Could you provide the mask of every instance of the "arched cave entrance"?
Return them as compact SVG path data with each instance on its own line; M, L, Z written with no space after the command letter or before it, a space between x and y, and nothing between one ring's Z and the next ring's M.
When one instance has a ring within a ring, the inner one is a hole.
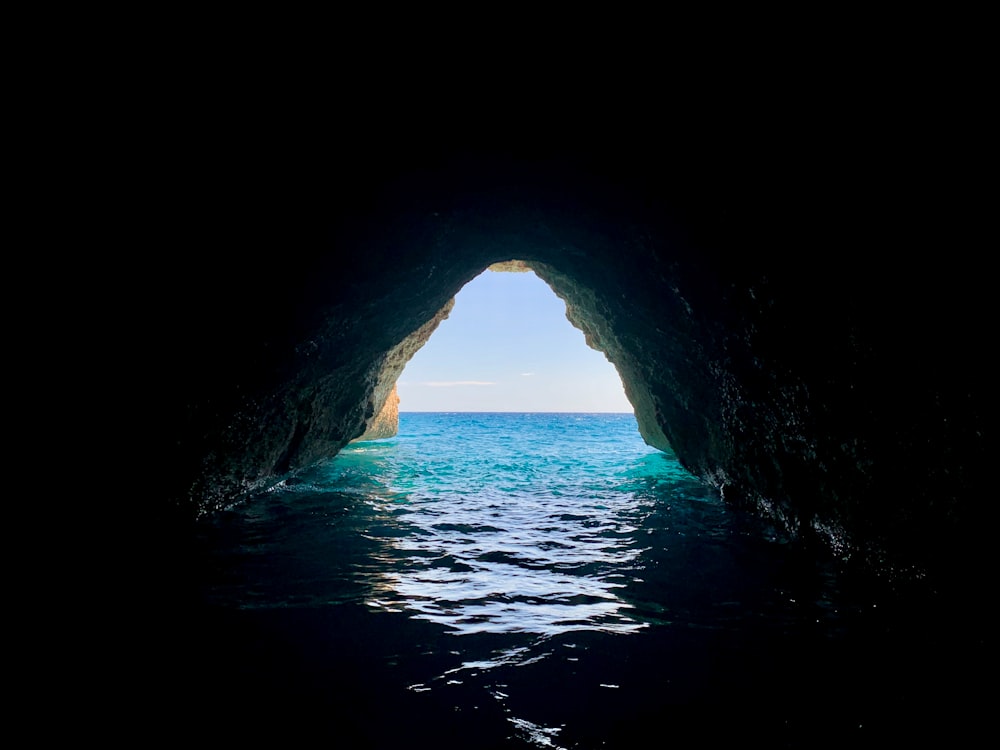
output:
M961 305L927 307L922 290L953 288L947 278L910 265L903 285L888 266L868 265L869 245L845 243L844 232L814 232L824 225L822 206L783 194L783 203L729 186L707 191L704 183L639 188L574 175L493 169L411 174L333 209L315 199L272 208L273 223L237 210L231 223L253 227L249 244L283 248L280 275L252 264L202 266L194 255L163 283L168 295L154 302L161 327L148 333L158 344L151 364L168 384L149 409L166 466L156 490L166 503L206 513L337 451L364 432L385 402L407 346L433 327L459 289L491 264L519 257L570 305L576 322L618 368L648 443L672 448L687 470L721 488L726 498L765 513L791 533L816 534L842 549L881 550L889 540L906 555L926 552L923 539L943 532L952 543L976 528L966 507L981 479L984 410L976 408L983 369L973 363L955 372L952 364L983 350L970 346ZM929 340L938 354L927 358Z
M261 127L261 89L244 117L229 97L204 96L188 126L168 117L165 130L132 150L127 208L129 249L112 259L117 295L85 341L127 319L112 340L124 366L102 375L117 392L128 382L129 410L105 459L132 447L143 476L130 490L124 513L114 519L109 536L134 542L115 562L128 615L104 631L120 647L135 618L133 570L141 571L152 621L165 628L150 650L176 643L157 583L184 588L174 560L172 513L208 512L344 446L366 428L389 352L435 316L463 284L496 260L522 257L570 280L634 365L634 380L648 387L654 421L688 468L793 530L810 530L879 562L892 558L943 565L958 583L955 602L987 602L993 567L992 524L984 521L992 475L992 286L979 219L986 214L983 191L963 173L983 161L968 130L984 118L957 114L955 134L924 114L935 93L921 84L911 107L906 96L869 96L848 81L844 101L780 111L757 98L724 101L705 133L681 132L679 112L649 87L608 117L578 118L603 104L590 93L539 142L542 120L513 105L494 133L481 133L460 96L455 115L423 129L386 128L408 105L375 91L394 108L375 128L366 117L319 118L322 135L314 143L300 136L308 117L296 106L274 108L286 128ZM958 616L932 598L927 609L965 628L988 620ZM970 664L981 663L984 628L965 639ZM478 153L496 143L496 154L478 159L449 143L462 133ZM88 644L95 670L105 669L105 652ZM412 104L428 105L422 80ZM129 695L148 710L146 690ZM525 125L517 145L509 124ZM101 260L79 253L91 271ZM148 669L142 678L167 685ZM491 97L487 121L500 109Z
M618 374L631 409L637 418L640 432L646 443L661 450L669 450L669 444L661 429L656 423L647 387L623 376L618 362L628 363L620 343L616 340L608 322L599 311L585 306L587 301L593 298L593 292L576 288L571 281L561 277L551 268L543 267L541 271L560 285L561 295L553 287L551 282L544 282L565 303L565 316L576 329L582 332L587 346L604 355ZM387 354L385 364L372 397L372 416L367 419L364 433L351 442L356 442L384 438L397 434L400 400L397 391L397 382L408 362L431 338L439 323L448 317L456 301L453 297L431 320L424 324ZM492 264L483 272L518 273L530 273L538 278L536 268L529 262L513 259Z

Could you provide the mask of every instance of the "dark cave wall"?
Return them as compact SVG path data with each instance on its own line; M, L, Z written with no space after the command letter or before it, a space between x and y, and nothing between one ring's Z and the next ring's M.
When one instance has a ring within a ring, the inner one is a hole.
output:
M863 189L815 188L816 181L720 180L717 172L647 170L645 178L557 160L516 162L462 158L443 166L352 173L343 179L353 189L333 195L307 176L284 192L257 178L202 216L189 205L178 239L158 275L162 293L144 301L156 352L144 363L163 385L149 410L164 467L153 503L187 512L224 506L304 465L333 454L363 431L387 353L439 312L461 287L496 260L528 260L592 325L591 336L599 339L684 465L723 488L726 499L762 511L792 533L814 534L874 557L923 558L933 537L942 551L976 539L975 514L985 470L985 357L980 319L985 281L974 256L956 246L944 262L928 262L925 251L948 238L948 226L898 195L881 203ZM222 261L208 262L205 243L228 249Z

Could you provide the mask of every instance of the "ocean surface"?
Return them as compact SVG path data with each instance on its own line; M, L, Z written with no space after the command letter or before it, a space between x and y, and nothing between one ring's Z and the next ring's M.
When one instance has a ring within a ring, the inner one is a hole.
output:
M631 414L402 413L398 437L350 445L337 457L197 525L192 626L201 636L172 665L183 678L172 694L174 710L203 739L357 748L614 748L691 746L726 741L761 741L765 747L806 747L912 739L943 728L958 737L981 713L965 696L979 646L958 643L948 615L927 592L857 569L827 551L801 548L755 518L727 506L714 489L687 473L674 457L644 445Z

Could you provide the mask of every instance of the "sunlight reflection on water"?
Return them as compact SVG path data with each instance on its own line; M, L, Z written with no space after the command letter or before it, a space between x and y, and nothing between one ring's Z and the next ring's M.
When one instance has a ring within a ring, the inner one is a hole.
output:
M613 507L630 504L630 497L604 497L600 507L591 506L584 512L576 498L554 497L510 498L508 511L492 503L486 511L477 498L457 497L425 503L416 500L400 523L411 525L414 533L390 536L382 540L397 552L395 569L384 572L385 580L396 595L389 602L382 598L370 600L371 606L410 609L414 616L449 627L457 634L485 632L526 632L549 635L585 628L624 634L646 626L629 616L631 606L615 593L624 586L621 571L635 560L640 550L633 535L636 528Z

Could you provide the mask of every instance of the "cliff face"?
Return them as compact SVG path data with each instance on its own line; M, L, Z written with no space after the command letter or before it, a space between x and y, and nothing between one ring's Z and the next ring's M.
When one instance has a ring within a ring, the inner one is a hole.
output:
M650 164L621 171L605 162L556 160L462 159L355 172L344 178L353 188L334 198L305 180L289 196L265 189L226 203L208 222L260 254L208 264L198 247L176 251L161 278L165 294L149 307L157 357L149 365L168 383L151 408L162 478L148 502L202 513L226 505L379 430L378 416L394 404L393 385L408 359L430 335L463 285L494 263L523 259L567 302L569 317L618 368L648 444L673 451L689 470L722 488L726 499L763 512L792 535L815 535L843 551L902 561L941 558L975 546L986 466L986 375L982 321L985 280L977 260L961 243L944 245L952 224L921 209L911 193L877 194L860 178L843 189L824 163L810 180L796 169L758 180L759 173L719 162Z
M376 384L370 398L370 411L365 423L365 431L355 441L379 439L394 436L398 430L399 399L396 388L396 382L410 359L429 339L441 321L447 318L454 306L453 297L431 319L420 326L386 354L378 373Z
M366 420L366 427L364 432L360 437L356 438L351 442L358 442L383 439L392 437L398 434L399 418L399 398L397 390L394 384L391 390L386 396L380 398L373 394L373 404L382 403L381 407L374 417Z

